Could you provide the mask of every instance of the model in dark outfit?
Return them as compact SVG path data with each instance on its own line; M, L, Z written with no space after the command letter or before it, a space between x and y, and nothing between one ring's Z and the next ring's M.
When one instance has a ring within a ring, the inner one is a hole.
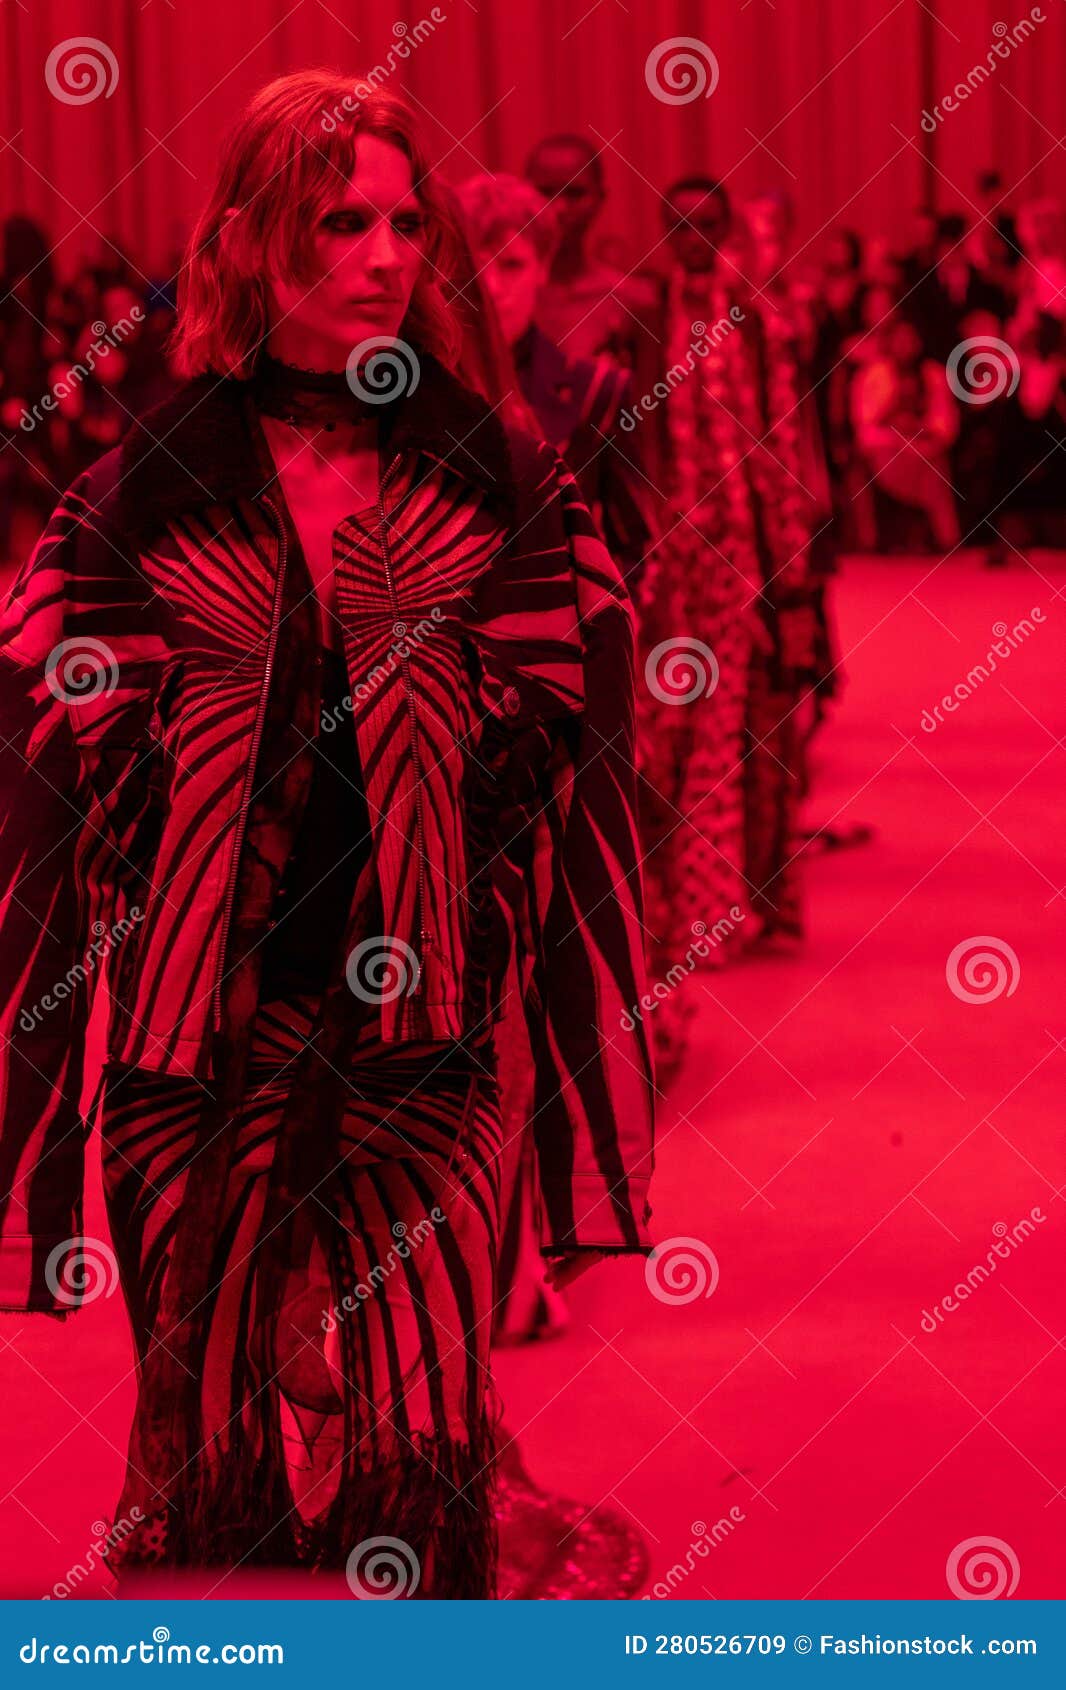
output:
M438 1564L434 1590L456 1596L485 1595L494 1578L495 1530L488 1496L494 1449L485 1410L489 1324L477 1315L491 1300L500 1131L491 1043L386 1046L367 1020L345 1069L349 1089L339 1116L322 1110L312 1144L294 1139L288 1100L304 1081L329 1087L338 1076L308 1045L347 909L370 859L371 831L357 755L345 656L319 643L314 665L322 681L319 707L300 685L299 651L318 642L314 593L295 528L290 526L283 627L271 685L276 689L260 745L233 935L235 973L260 971L247 1078L207 1281L220 1289L205 1310L202 1384L204 1425L214 1427L210 1477L195 1461L186 1555L195 1562L337 1565L339 1553L387 1532L407 1545L429 1586L431 1560ZM149 1366L163 1306L157 1265L185 1191L186 1167L202 1116L202 1087L113 1068L102 1104L105 1191L124 1282L137 1289L131 1305L138 1351ZM130 1478L116 1513L126 1518L137 1505L149 1523L115 1548L111 1570L169 1559L164 1526L173 1509L154 1513L145 1503L135 1427ZM259 406L272 403L285 374L264 359L271 380L252 385ZM278 846L303 807L291 852L283 860ZM271 910L263 942L252 946L264 904ZM146 1207L145 1191L166 1198Z
M0 773L21 783L0 842L0 1309L61 1315L77 1306L85 1139L81 1100L87 1029L100 976L89 935L110 933L102 1126L106 1198L138 1355L138 1393L120 1514L140 1521L108 1559L112 1568L265 1565L348 1568L383 1537L403 1545L409 1596L491 1596L494 1562L492 1402L486 1352L491 1323L500 1131L495 1054L508 961L518 938L536 1091L537 1154L551 1253L575 1269L612 1251L647 1253L652 1090L648 1041L620 1013L644 988L634 757L633 607L566 467L548 446L502 420L454 375L459 335L437 289L448 233L414 115L394 94L372 90L332 132L318 118L348 100L343 78L309 71L268 84L241 114L189 252L179 327L184 386L67 489L1 609ZM406 352L408 378L367 396L372 347ZM350 720L321 637L337 629L351 698ZM321 425L338 448L294 468Z
M114 888L147 901L148 917L118 952L100 1123L108 1215L140 1361L138 1403L118 1517L143 1519L108 1557L112 1570L211 1564L341 1566L358 1545L381 1534L402 1539L421 1568L418 1595L483 1596L494 1591L493 1416L487 1367L497 1223L500 1127L493 1047L509 933L499 914L529 876L534 966L524 968L539 1079L539 1149L553 1248L647 1250L642 1177L627 1175L614 1141L650 1097L650 1079L598 1033L640 981L640 926L612 869L590 852L603 827L636 874L635 803L605 746L631 675L615 636L585 617L585 706L598 720L575 777L570 714L556 717L553 768L565 794L567 825L544 779L552 722L495 675L486 694L516 703L484 711L462 792L469 916L457 1039L439 1035L452 1010L426 1005L427 1035L386 1036L383 1015L419 1016L419 995L358 994L345 967L362 942L403 928L383 907L382 851L405 841L362 791L370 778L396 788L403 735L379 767L344 751L344 725L323 734L323 703L337 715L302 551L276 482L270 490L287 528L273 664L232 904L216 1078L161 1061L210 975L189 947L209 885L190 894L173 941L156 937L181 880L155 886L170 842L185 842L201 811L200 784L232 750L235 706L218 684L234 671L233 653L200 631L244 613L218 587L265 479L253 397L232 382L190 387L70 490L3 608L5 760L25 788L3 832L2 952L18 972L5 982L0 1307L66 1313L78 1300L54 1282L54 1248L77 1245L82 1123L77 1078L95 974L57 1011L23 1031L24 1013L82 954L82 922L115 924ZM512 562L448 603L450 620L426 659L489 673L498 650L521 685L539 689L571 674L572 613L558 616L561 583L610 578L586 511L557 467L523 498ZM392 556L406 555L408 530L422 537L404 585L410 627L443 597L440 544L479 510L465 480L419 456L389 516ZM47 685L8 687L14 663L43 667L63 631L105 628L121 674L148 673L151 689L59 703ZM311 872L330 793L351 804L338 830L348 849L351 904L293 950L283 938ZM447 438L430 419L441 406L468 437L492 417L426 356L418 409L383 423L393 442ZM359 511L336 531L336 565L345 608L377 578ZM172 580L182 585L177 662L143 632L143 603L168 606ZM550 513L564 496L583 575L575 578ZM243 590L264 600L261 553L240 540ZM433 815L449 815L448 768L425 765ZM353 714L402 697L383 670ZM187 484L151 450L162 435L190 466ZM119 528L113 485L136 511L140 532ZM351 653L356 620L344 620L349 676L376 667ZM195 840L194 868L215 838L209 811ZM461 684L440 693L442 709L467 708ZM472 447L470 476L503 441ZM181 540L182 575L171 574L168 534ZM507 608L512 580L523 580L522 613ZM153 739L133 732L152 713L160 724ZM514 436L514 451L541 456L546 449ZM371 810L375 849L366 850L364 804ZM437 564L426 563L429 533L438 534ZM208 519L185 508L206 495ZM148 494L146 464L164 480ZM560 1109L576 1124L560 1140Z

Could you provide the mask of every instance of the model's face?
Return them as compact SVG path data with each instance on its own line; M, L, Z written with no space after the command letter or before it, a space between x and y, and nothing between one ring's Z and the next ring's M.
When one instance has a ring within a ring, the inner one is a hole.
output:
M529 179L541 194L553 203L560 235L563 241L584 234L602 207L604 196L598 184L594 168L583 151L566 146L550 146L541 149L534 155L529 167Z
M685 270L691 273L706 273L714 269L719 249L729 229L729 216L720 196L693 190L685 190L676 195L667 206L667 240L674 255Z
M478 256L478 263L497 310L504 335L510 345L514 345L528 329L533 319L538 295L547 278L547 264L539 257L531 239L518 233L500 250L482 249Z
M342 364L353 348L373 337L396 337L407 312L414 285L425 262L426 217L414 191L410 160L399 148L373 135L359 134L356 140L355 168L350 183L319 216L313 238L311 275L307 282L291 282L271 275L271 338L281 349L299 346L333 349Z

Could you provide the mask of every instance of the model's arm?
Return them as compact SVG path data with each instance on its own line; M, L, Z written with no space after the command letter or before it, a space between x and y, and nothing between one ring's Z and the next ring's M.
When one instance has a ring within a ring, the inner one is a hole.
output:
M627 431L620 426L619 417L628 413L634 399L632 381L628 374L614 374L612 402L602 423L597 425L604 538L624 580L629 596L636 602L648 554L654 538L656 491L646 472L640 424Z
M61 697L67 619L66 566L75 542L71 511L62 500L33 554L21 570L0 610L0 1135L0 1309L65 1314L77 1301L64 1276L76 1262L81 1227L85 1126L80 1109L88 999L84 897L75 875L75 854L86 808L68 710Z
M527 874L535 958L525 1006L536 1070L533 1126L548 1230L545 1254L584 1249L648 1253L648 1185L652 1169L654 1082L645 1022L629 1013L645 990L641 886L634 761L634 617L624 586L568 473L557 458L551 482L540 495L567 552L573 595L572 633L581 650L583 709L563 721L548 769Z

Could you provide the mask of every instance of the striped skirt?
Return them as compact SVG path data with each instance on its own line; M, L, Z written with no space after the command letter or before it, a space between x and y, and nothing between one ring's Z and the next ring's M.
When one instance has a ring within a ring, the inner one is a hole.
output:
M497 1550L493 1503L495 1401L488 1368L499 1216L500 1113L491 1040L475 1052L441 1044L385 1046L368 1026L352 1051L340 1119L322 1122L306 1196L280 1225L276 1188L279 1134L298 1058L307 1054L317 1001L306 995L259 1006L218 1228L202 1246L212 1252L185 1397L190 1405L162 1495L152 1429L170 1411L153 1384L168 1336L160 1315L186 1183L202 1144L204 1084L127 1068L109 1070L101 1108L105 1192L116 1254L137 1348L139 1395L118 1519L140 1521L110 1556L111 1571L215 1564L343 1569L352 1578L399 1577L419 1597L481 1597L493 1595ZM374 1560L374 1543L383 1538L401 1546Z

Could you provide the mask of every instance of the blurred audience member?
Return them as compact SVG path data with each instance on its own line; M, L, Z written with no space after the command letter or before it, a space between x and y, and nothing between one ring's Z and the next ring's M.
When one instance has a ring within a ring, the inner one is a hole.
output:
M958 543L960 532L950 474L949 450L958 432L957 406L950 391L943 363L926 356L918 329L907 317L897 313L882 340L883 352L865 367L856 380L853 397L856 443L879 490L904 507L923 513L936 545L947 551Z
M1002 497L997 526L1004 550L990 561L1008 562L1007 554L1027 545L1060 548L1066 544L1066 502L1063 497L1063 451L1066 446L1066 326L1059 314L1046 312L1032 318L1017 345L1021 375L1015 392L1006 396L998 406L1002 419L1000 432Z
M96 458L113 446L128 424L172 389L164 343L173 317L164 309L147 310L135 263L114 241L98 238L96 246L68 279L56 281L47 234L27 218L11 217L4 226L2 241L3 276L0 285L0 562L16 561L28 551L61 492Z
M1006 260L1008 268L1013 269L1020 263L1022 256L1019 233L1015 218L1005 206L1003 185L1000 173L992 168L979 173L976 183L976 205L978 213L978 227L991 228L1007 255Z
M921 206L915 212L913 222L913 244L902 259L904 288L908 293L933 271L936 263L939 234L939 220L935 211L927 206Z
M1025 202L1019 214L1019 232L1025 256L1019 271L1018 313L1019 325L1016 333L1023 335L1029 332L1039 314L1046 313L1062 318L1066 317L1066 228L1061 201L1050 197Z

